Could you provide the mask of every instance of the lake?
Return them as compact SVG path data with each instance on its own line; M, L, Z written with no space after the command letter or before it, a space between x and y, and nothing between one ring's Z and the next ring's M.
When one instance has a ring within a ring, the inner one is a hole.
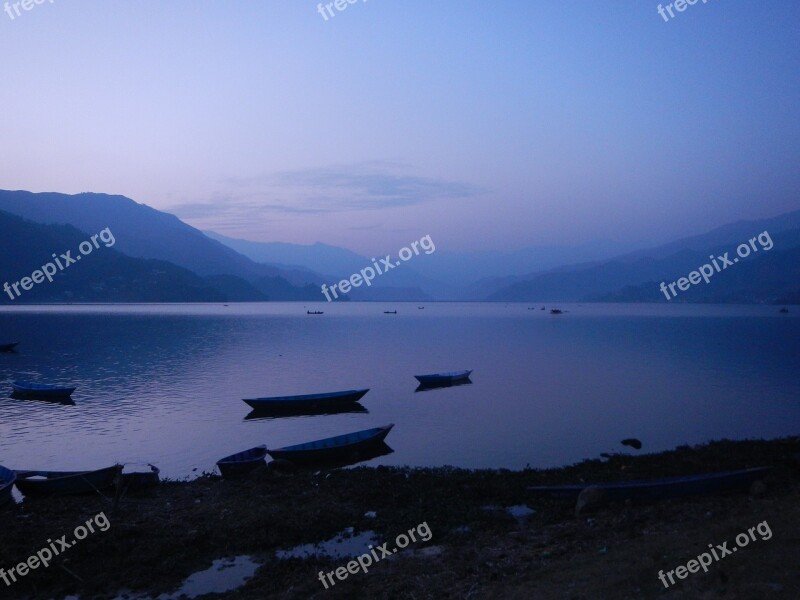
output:
M220 457L260 443L276 447L391 423L396 425L386 441L394 451L365 464L518 468L559 466L608 452L636 452L620 445L622 438L639 437L647 453L715 439L767 438L800 434L800 310L781 315L775 306L558 304L566 313L553 316L539 304L425 303L423 309L408 303L255 303L231 304L17 306L0 308L0 342L21 341L16 353L0 354L0 367L7 391L0 400L0 463L11 468L90 469L117 462L155 463L166 477L190 477L212 469ZM251 420L241 398L331 391L363 387L372 389L361 401L368 412ZM73 406L5 397L16 379L77 385ZM472 384L416 393L415 374L473 368ZM305 310L322 310L325 315L309 316Z

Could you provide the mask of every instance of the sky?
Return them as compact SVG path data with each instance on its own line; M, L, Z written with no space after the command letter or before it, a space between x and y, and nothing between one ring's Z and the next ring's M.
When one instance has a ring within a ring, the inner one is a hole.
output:
M652 0L402 0L359 0L325 18L311 0L172 0L158 3L109 0L46 0L17 15L11 2L0 15L0 188L75 193L90 191L121 195L174 214L196 227L244 239L301 243L325 242L369 255L386 253L429 234L446 251L511 250L532 246L581 244L601 240L648 246L705 231L736 220L768 217L800 207L800 5L794 0L701 0L665 21Z

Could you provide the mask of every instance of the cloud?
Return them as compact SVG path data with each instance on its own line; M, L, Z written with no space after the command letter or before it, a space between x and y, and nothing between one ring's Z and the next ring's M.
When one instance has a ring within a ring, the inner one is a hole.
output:
M467 198L477 195L481 190L470 184L409 174L407 165L385 161L371 161L349 165L284 171L256 177L229 179L224 182L225 191L217 193L208 201L177 204L169 209L180 217L188 219L220 219L228 225L240 225L251 223L256 219L303 215L320 215L345 212L382 210L418 205L444 199Z

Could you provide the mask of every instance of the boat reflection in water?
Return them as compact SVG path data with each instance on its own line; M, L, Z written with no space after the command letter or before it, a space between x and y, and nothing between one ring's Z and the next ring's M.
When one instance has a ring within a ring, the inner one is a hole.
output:
M27 394L21 394L13 391L9 396L10 398L18 400L31 400L68 406L75 406L76 403L68 396L63 396L61 397L55 396Z
M450 382L444 382L420 384L418 386L415 390L415 392L420 392L429 391L465 385L471 385L474 383L468 378Z
M254 420L275 419L291 417L313 416L326 415L333 415L349 413L368 413L369 411L361 404L356 402L347 405L335 406L323 406L300 408L301 407L293 408L289 407L283 408L270 408L254 409L243 418L247 421Z

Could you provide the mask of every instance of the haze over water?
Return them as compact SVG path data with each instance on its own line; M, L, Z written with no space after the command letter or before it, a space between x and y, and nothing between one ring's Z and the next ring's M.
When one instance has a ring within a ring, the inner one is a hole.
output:
M784 316L773 306L643 305L558 305L569 312L553 316L538 305L506 304L428 303L422 311L414 304L329 304L273 303L217 305L106 305L3 308L0 314L2 338L21 342L17 353L0 356L3 380L21 379L77 385L73 406L0 398L0 461L11 468L92 469L117 461L155 463L167 477L184 477L212 470L219 457L261 443L276 447L390 423L397 425L386 441L395 451L368 464L515 468L557 466L625 449L618 442L627 436L642 439L645 453L722 438L767 438L795 434L800 417L800 320L794 312ZM368 413L249 420L244 397L310 393L370 387L362 402ZM416 393L415 374L473 368L472 385ZM306 316L306 310L324 310L321 316Z

